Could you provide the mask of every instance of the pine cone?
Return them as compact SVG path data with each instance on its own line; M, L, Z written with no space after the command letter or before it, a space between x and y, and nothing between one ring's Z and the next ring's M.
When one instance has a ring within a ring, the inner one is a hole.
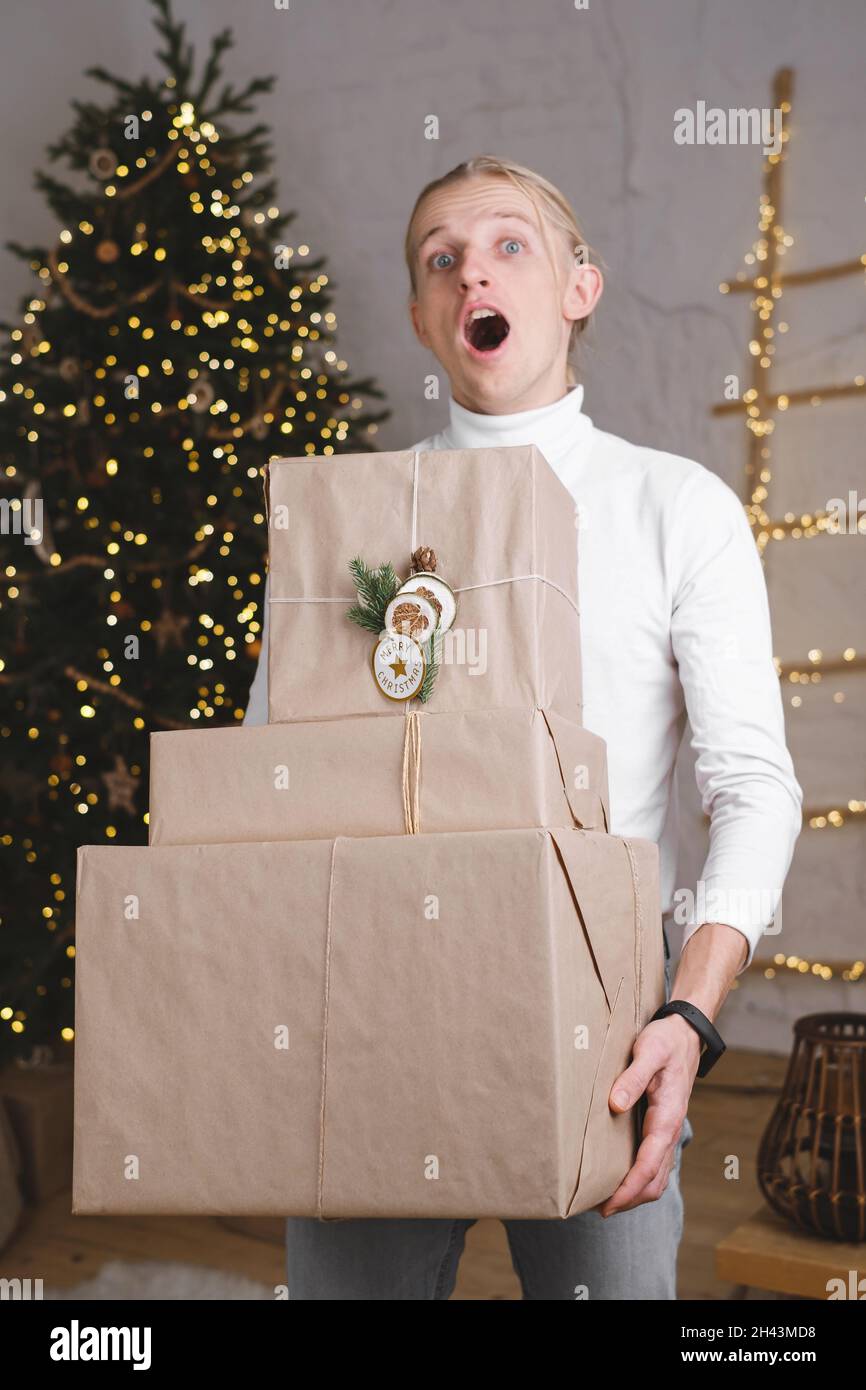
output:
M435 572L437 564L436 552L431 547L420 546L411 554L411 573L424 572Z

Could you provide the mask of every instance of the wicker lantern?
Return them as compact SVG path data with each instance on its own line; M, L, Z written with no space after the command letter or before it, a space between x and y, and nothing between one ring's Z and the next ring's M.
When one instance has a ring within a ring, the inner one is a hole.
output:
M850 1242L866 1241L866 1015L849 1013L807 1015L794 1025L795 1041L783 1089L763 1137L758 1151L758 1181L770 1207L800 1227L832 1239Z

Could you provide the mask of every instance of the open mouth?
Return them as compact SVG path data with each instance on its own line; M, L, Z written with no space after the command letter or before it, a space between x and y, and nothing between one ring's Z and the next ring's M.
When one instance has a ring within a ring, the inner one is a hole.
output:
M464 319L463 329L466 342L478 352L484 353L491 352L498 348L509 334L510 325L504 315L489 305L471 309Z

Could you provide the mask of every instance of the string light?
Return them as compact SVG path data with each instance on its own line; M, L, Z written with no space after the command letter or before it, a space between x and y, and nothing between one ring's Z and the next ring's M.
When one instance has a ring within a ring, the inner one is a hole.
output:
M846 983L858 983L866 974L866 962L858 960L848 963L836 961L831 962L811 961L796 955L785 955L780 953L775 955L771 964L758 960L753 960L745 973L761 973L767 980L781 978L782 972L786 971L801 976L809 976L826 981L840 979Z
M775 415L800 405L815 409L844 398L866 399L866 376L859 374L849 383L771 393L768 380L775 351L774 336L788 331L787 322L775 322L784 290L862 273L866 263L866 252L857 260L795 273L783 273L780 262L793 242L777 215L781 202L781 166L786 158L787 130L782 131L782 151L768 156L759 212L759 235L744 259L749 270L740 270L734 280L720 284L720 293L750 293L754 325L749 350L752 361L752 382L741 399L717 404L712 410L715 416L739 413L749 434L745 472L750 492L745 508L762 560L770 543L851 534L866 534L866 517L857 515L853 525L839 526L837 517L823 509L772 519L767 506L772 475L771 439L775 428ZM866 671L866 660L851 646L829 659L818 645L808 651L807 663L784 663L774 658L779 679L799 689L815 688L827 675ZM747 970L775 980L787 971L827 981L839 978L847 983L859 982L866 971L864 962L811 962L798 956L778 954L770 965L755 959ZM866 801L852 798L842 805L804 809L804 824L812 831L839 829L850 824L866 824ZM792 72L784 68L776 75L773 104L786 118L791 111ZM802 708L802 696L798 693L789 699L792 709ZM834 692L833 703L844 703L844 692Z
M97 649L92 671L67 665L62 672L76 696L69 729L53 729L53 712L34 720L25 735L37 748L51 739L57 750L45 780L45 795L88 824L84 838L116 840L115 798L131 797L143 770L137 762L100 774L107 791L90 789L86 754L73 751L78 734L95 741L108 711L126 710L133 731L188 727L218 716L242 721L223 674L249 653L254 657L261 642L264 570L241 555L240 537L209 490L203 505L213 509L214 524L197 522L181 572L187 593L215 601L184 635L189 619L165 608L157 619L141 615L143 586L160 601L162 564L144 514L133 525L111 516L114 478L128 489L133 458L120 450L118 417L152 442L138 442L134 458L146 461L165 451L166 425L177 452L179 469L219 481L223 503L260 486L263 456L288 434L303 433L296 452L330 457L352 430L365 432L362 449L376 433L376 420L359 420L366 402L345 388L348 363L328 347L338 317L322 303L329 276L299 264L310 247L290 248L276 261L273 239L284 216L272 200L265 210L241 206L255 173L234 165L239 141L221 149L220 131L191 101L171 95L146 104L138 119L150 128L136 158L101 161L103 203L95 216L59 228L55 249L31 263L40 292L29 300L22 325L10 334L10 365L18 378L0 393L0 403L13 402L35 458L46 436L46 420L57 419L70 439L111 440L105 456L83 468L71 516L84 532L106 533L98 553L64 554L45 542L43 568L19 573L9 565L2 577L11 603L22 595L31 607L27 586L92 565L105 585L105 627L116 643L120 633L134 629L180 649L177 655L197 680L193 700L182 722L157 714L125 686L124 663L104 644ZM39 317L56 291L71 308L102 329L112 350L99 355L85 396L77 382L67 394L64 361L73 383L82 369L68 351L53 374L53 343L39 335ZM202 274L180 275L165 235L135 218L155 179L168 180L207 266ZM106 267L119 261L138 278L124 297L116 290L112 301L91 299L94 258ZM135 377L138 395L128 397L122 414L112 382L123 374L123 340L133 347L127 374ZM45 930L57 931L65 892L61 875L51 872L54 898L41 909ZM25 835L4 834L1 842L33 865L47 856ZM27 1009L0 1006L0 1019L16 1035L29 1027ZM164 503L159 487L145 484L143 494L158 509ZM181 27L167 34L175 54L184 53ZM249 509L254 526L265 526L260 504ZM4 462L7 480L20 476L14 459ZM173 335L147 363L160 336ZM57 1030L63 1042L72 1041L72 1027ZM138 197L128 227L122 213ZM58 385L65 391L58 404L49 388ZM198 365L188 361L203 343ZM161 84L175 93L175 76Z

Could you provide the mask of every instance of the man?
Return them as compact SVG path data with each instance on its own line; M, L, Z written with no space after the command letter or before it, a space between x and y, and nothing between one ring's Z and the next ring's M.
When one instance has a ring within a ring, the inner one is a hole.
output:
M678 831L673 767L688 715L703 808L710 817L710 850L687 925L672 991L666 962L666 997L694 1007L651 1021L636 1039L631 1065L615 1080L608 1103L615 1112L646 1103L641 1142L633 1167L606 1203L568 1220L506 1222L509 1243L525 1298L675 1299L676 1255L682 1229L680 1154L693 1135L686 1111L709 1026L773 917L800 827L802 796L787 749L763 573L743 510L732 490L697 462L632 444L597 429L583 411L583 387L574 385L568 358L604 288L570 205L559 190L531 170L486 155L459 166L421 191L405 237L412 324L421 343L432 351L450 381L449 422L443 431L411 447L431 450L535 443L579 505L578 559L585 726L607 740L613 834L653 839L660 845L663 907L673 905ZM319 1221L291 1218L286 1229L290 1296L330 1299L447 1299L470 1221ZM266 722L267 612L262 650L245 723ZM702 920L702 903L712 904L712 920Z

